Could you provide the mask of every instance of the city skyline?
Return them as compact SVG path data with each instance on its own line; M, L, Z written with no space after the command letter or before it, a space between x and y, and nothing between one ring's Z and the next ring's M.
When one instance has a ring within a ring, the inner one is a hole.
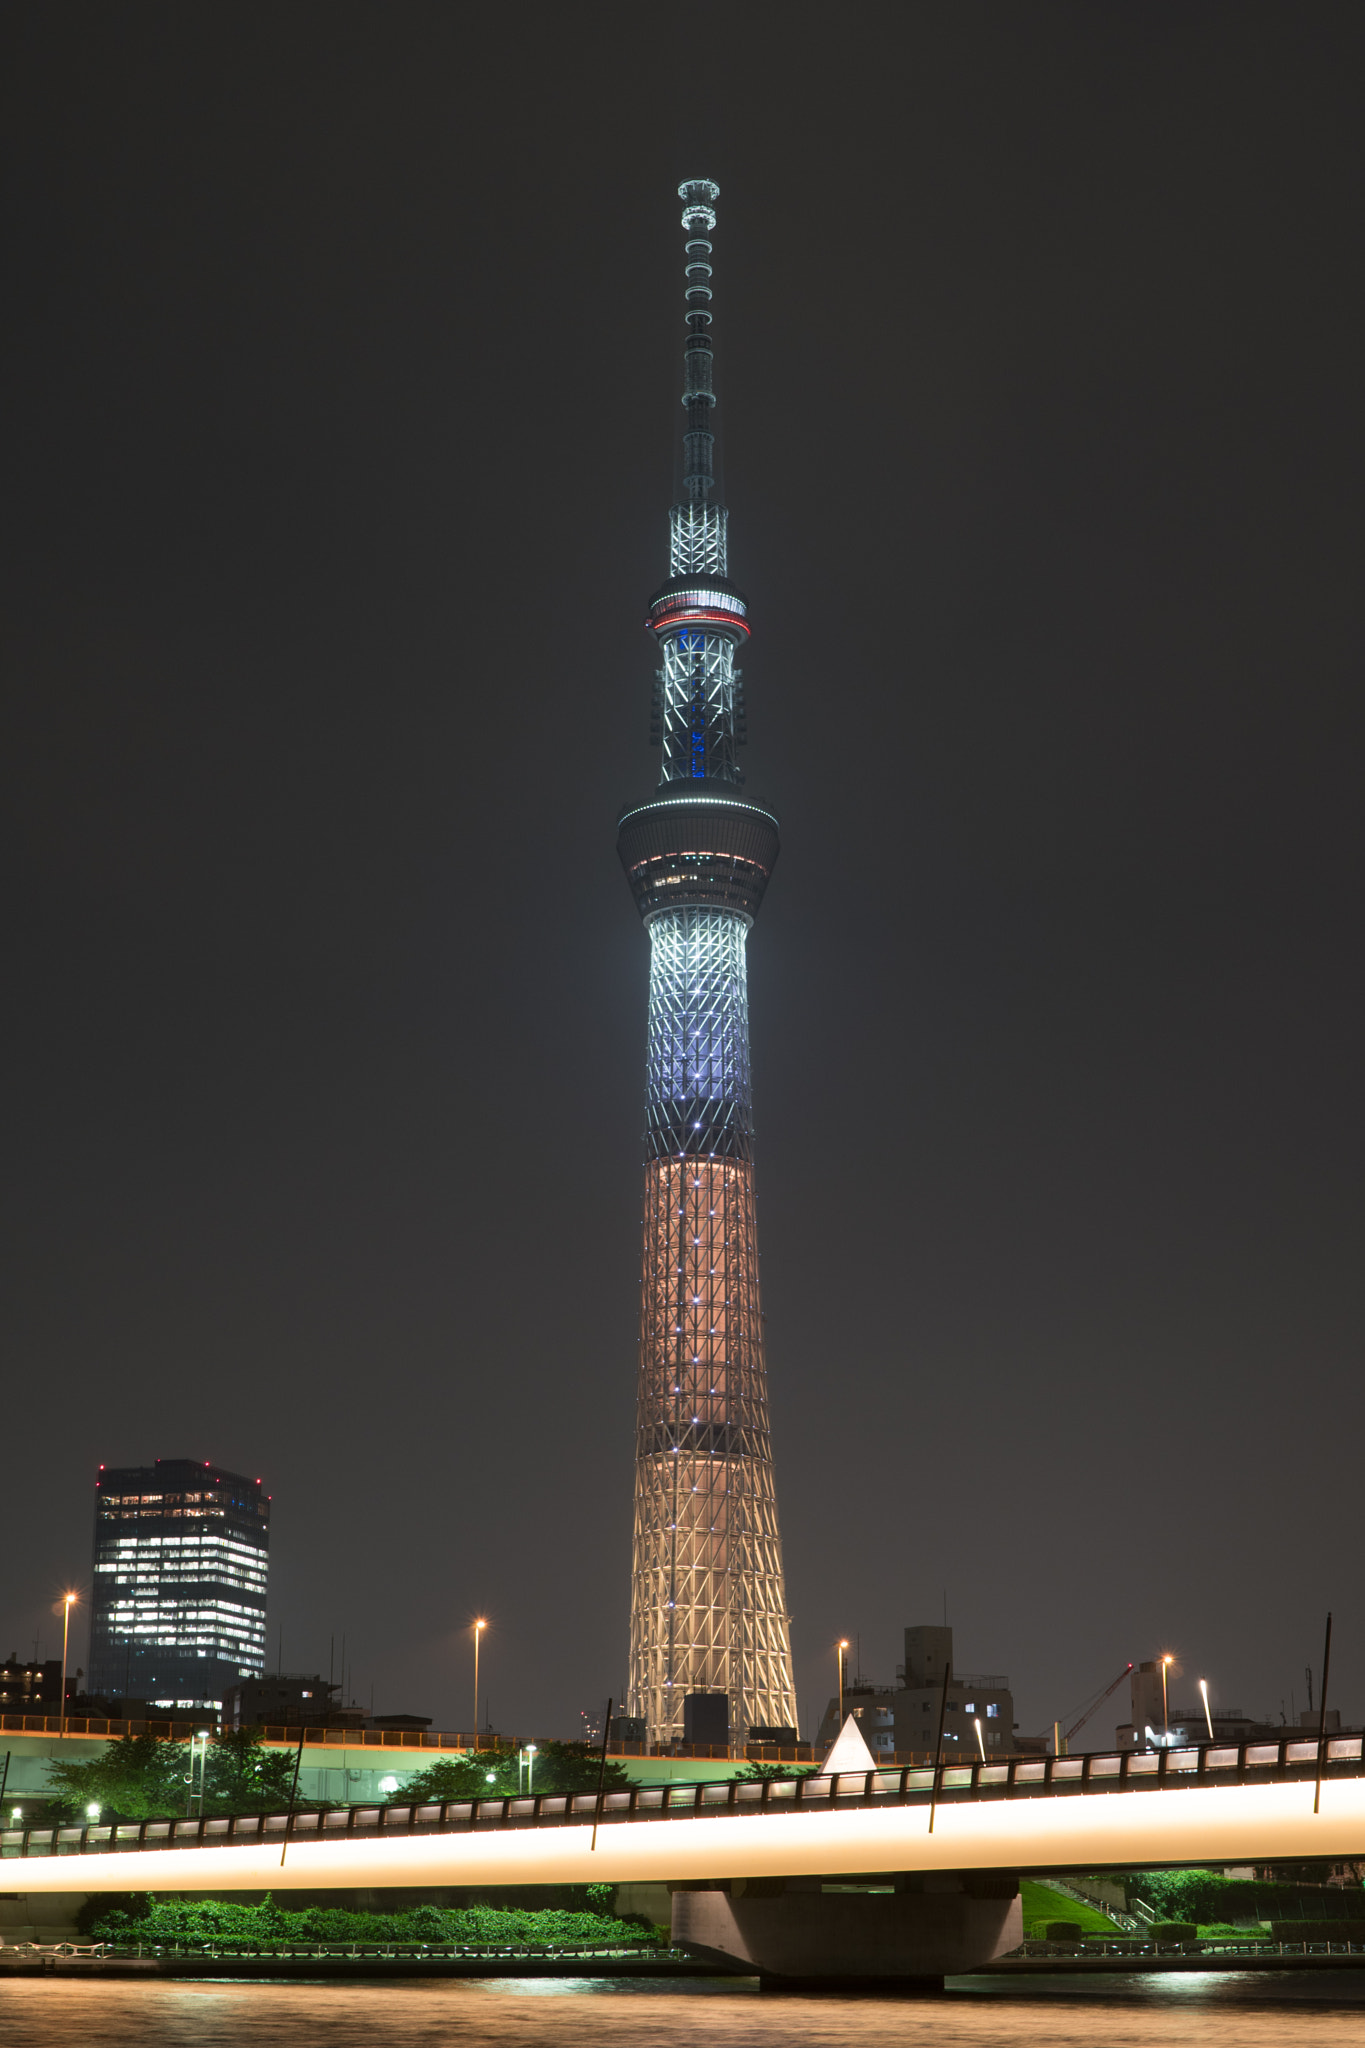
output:
M472 1619L488 1618L481 1677L495 1719L572 1730L580 1707L626 1691L639 1248L640 1041L649 969L607 826L646 786L643 594L656 587L677 386L676 184L704 169L721 186L727 491L759 627L744 656L752 755L785 827L780 872L746 947L760 1119L763 1286L795 1686L802 1730L829 1697L840 1637L888 1673L904 1626L946 1614L966 1669L1008 1671L1022 1729L1038 1730L1124 1665L1169 1653L1247 1712L1287 1711L1334 1612L1333 1691L1347 1716L1365 1695L1365 1615L1349 1575L1360 1389L1359 458L1358 17L1309 9L911 9L876 41L860 14L793 16L779 39L742 16L703 94L678 95L674 30L647 20L627 38L548 18L530 68L502 18L128 13L78 7L29 13L11 34L6 580L7 1116L3 1644L24 1649L88 1568L90 1472L182 1450L267 1479L274 1495L268 1662L317 1671L345 1633L359 1699L467 1724Z

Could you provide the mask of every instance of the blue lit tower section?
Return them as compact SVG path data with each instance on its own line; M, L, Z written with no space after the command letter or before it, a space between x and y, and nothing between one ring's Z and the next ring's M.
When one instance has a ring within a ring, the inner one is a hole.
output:
M717 186L701 179L682 184L686 320L682 499L670 512L670 576L651 600L647 622L658 648L652 739L662 750L662 774L654 798L621 814L618 849L651 942L630 1680L632 1713L645 1718L651 1743L682 1739L686 1695L726 1693L732 1742L742 1746L750 1728L795 1728L796 1720L762 1340L757 1254L745 945L780 847L776 817L744 796L736 751L745 739L737 654L749 636L746 600L728 577L727 512L717 501L714 458L711 281Z

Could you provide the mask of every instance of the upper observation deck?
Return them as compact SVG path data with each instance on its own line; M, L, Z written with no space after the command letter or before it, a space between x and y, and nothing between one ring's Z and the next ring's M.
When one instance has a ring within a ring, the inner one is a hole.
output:
M685 628L728 634L738 643L750 638L747 599L727 578L718 575L698 574L670 578L651 597L646 625L658 636Z

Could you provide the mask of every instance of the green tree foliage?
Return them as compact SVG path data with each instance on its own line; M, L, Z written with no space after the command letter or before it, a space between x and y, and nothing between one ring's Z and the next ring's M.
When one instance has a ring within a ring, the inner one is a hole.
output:
M514 1748L472 1752L459 1758L445 1759L401 1782L391 1799L395 1803L414 1804L515 1795L526 1788L527 1774ZM586 1743L549 1741L537 1746L530 1780L536 1793L596 1792L601 1774L601 1754ZM621 1764L607 1761L603 1790L628 1789L631 1780Z
M128 1821L184 1815L191 1809L199 1812L199 1762L195 1762L193 1794L189 1783L191 1746L153 1735L125 1736L89 1762L54 1762L49 1769L47 1794L68 1818L85 1820L89 1804L99 1804L102 1819ZM265 1748L259 1729L224 1732L209 1745L204 1766L203 1811L208 1814L278 1810L288 1805L295 1761L292 1751Z
M398 1790L388 1796L392 1803L424 1804L483 1797L499 1797L518 1792L516 1755L514 1751L486 1749L463 1756L445 1758L399 1783Z
M296 1752L275 1747L265 1748L260 1729L246 1728L222 1732L209 1747L205 1775L205 1813L241 1813L288 1808L295 1774Z
M187 1811L190 1747L152 1735L126 1735L88 1762L54 1761L49 1767L47 1795L68 1818L84 1820L89 1804L98 1804L103 1818L128 1821L182 1815Z
M596 1912L509 1910L478 1906L456 1909L426 1905L398 1914L363 1913L328 1906L288 1912L269 1898L257 1906L233 1902L131 1897L118 1904L106 1897L87 1920L90 1939L115 1943L190 1946L211 1943L296 1945L311 1942L346 1943L462 1943L476 1945L512 1942L553 1945L589 1942L640 1943L642 1928Z
M1144 1900L1160 1919L1210 1925L1262 1920L1315 1919L1359 1913L1360 1892L1280 1881L1226 1878L1220 1871L1201 1869L1143 1871L1127 1880L1129 1896Z
M746 1764L744 1768L735 1775L741 1779L765 1781L786 1781L808 1777L816 1774L820 1767L814 1764L807 1766L776 1763L755 1762Z
M604 1791L628 1789L631 1782L628 1772L618 1763L608 1760L603 1777L601 1751L582 1741L547 1741L538 1746L534 1764L534 1785L537 1792L551 1793L596 1792L600 1780Z

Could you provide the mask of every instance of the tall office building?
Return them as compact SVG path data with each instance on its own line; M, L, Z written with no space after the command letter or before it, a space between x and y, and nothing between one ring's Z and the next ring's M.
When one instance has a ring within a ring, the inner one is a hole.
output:
M759 1306L745 945L779 850L778 823L770 811L744 797L736 750L745 738L741 675L734 658L749 636L746 600L728 576L728 523L715 478L712 256L718 186L702 179L682 184L685 324L681 494L671 513L669 577L651 599L647 623L658 648L652 740L663 752L656 795L620 817L618 850L651 943L630 1679L630 1712L646 1721L650 1742L679 1741L708 1694L707 1728L714 1731L723 1694L728 1740L742 1743L751 1727L794 1729L796 1719Z
M270 1501L257 1481L196 1460L160 1459L152 1467L100 1468L96 1489L89 1692L108 1698L132 1698L165 1708L214 1708L242 1677L258 1676L264 1671Z

